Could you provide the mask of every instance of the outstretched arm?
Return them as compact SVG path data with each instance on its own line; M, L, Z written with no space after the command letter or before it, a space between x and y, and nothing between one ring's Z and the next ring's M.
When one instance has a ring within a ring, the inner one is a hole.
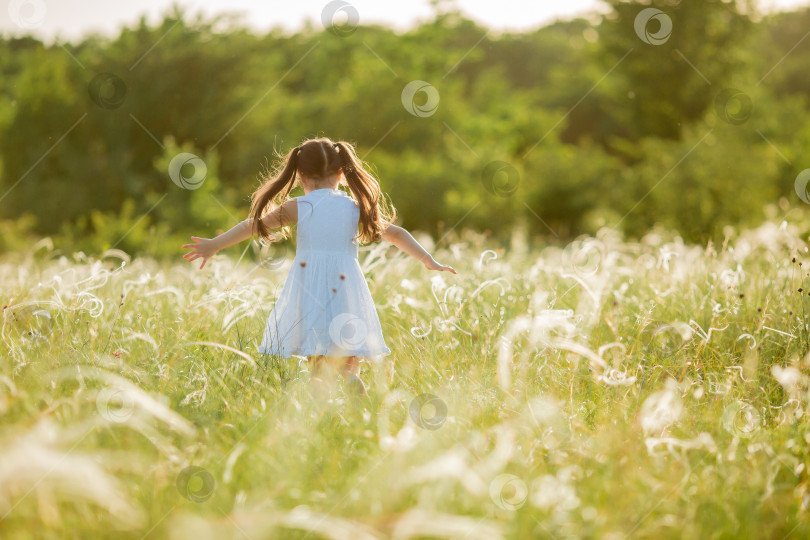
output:
M201 257L203 261L200 267L202 270L208 259L220 250L243 241L252 237L255 232L253 218L247 218L230 229L214 238L210 239L192 236L195 243L184 244L182 248L193 249L182 257L189 262ZM273 229L297 222L297 203L293 200L288 200L261 219L268 229Z
M438 263L413 237L406 229L390 224L382 234L382 238L388 241L405 253L416 258L421 262L430 270L449 271L455 274L457 273L452 267Z

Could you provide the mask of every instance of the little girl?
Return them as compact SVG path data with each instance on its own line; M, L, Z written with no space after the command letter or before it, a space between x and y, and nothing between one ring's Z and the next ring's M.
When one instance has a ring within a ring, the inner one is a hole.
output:
M389 354L369 289L358 261L358 244L387 240L404 252L420 260L427 269L457 273L452 267L440 264L404 229L391 223L395 217L395 210L387 207L378 182L363 166L352 145L344 141L334 143L327 138L310 139L289 152L279 173L265 181L253 194L250 217L213 239L191 236L195 243L182 245L192 250L183 256L188 261L203 258L200 270L217 251L254 236L268 238L271 230L297 223L297 247L291 270L268 318L259 352L288 358L293 355L306 356L316 379L324 363L337 368L349 377L349 382L362 393L364 389L358 377L358 359ZM296 198L288 197L297 180L302 186L306 195ZM337 186L347 184L352 196ZM276 206L278 194L282 193L281 204Z

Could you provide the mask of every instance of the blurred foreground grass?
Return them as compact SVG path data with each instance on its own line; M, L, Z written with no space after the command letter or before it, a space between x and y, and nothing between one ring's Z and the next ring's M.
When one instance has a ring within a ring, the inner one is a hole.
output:
M491 251L483 239L466 232L436 258L459 269L459 275L433 274L380 245L360 252L392 355L384 362L363 364L369 400L354 399L338 386L330 395L311 391L306 363L257 354L265 319L289 269L266 250L270 266L219 257L200 272L197 264L159 262L111 250L98 259L54 252L45 239L29 251L6 254L0 261L0 538L400 538L807 538L809 534L810 365L807 322L810 255L798 225L776 222L735 234L724 246L689 246L667 233L650 233L637 243L623 242L610 231L536 253L523 250L519 238L509 251Z

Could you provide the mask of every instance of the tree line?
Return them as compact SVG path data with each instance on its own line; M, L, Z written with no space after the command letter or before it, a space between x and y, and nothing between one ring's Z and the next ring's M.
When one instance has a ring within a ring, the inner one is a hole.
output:
M546 241L561 241L608 226L638 237L657 225L675 229L689 241L721 240L731 227L750 225L781 211L806 212L793 180L810 165L809 52L810 9L764 16L750 0L640 3L609 0L605 15L561 21L525 32L498 32L468 18L452 5L434 3L433 17L405 31L353 21L331 25L310 24L293 34L278 28L259 34L230 16L206 17L174 7L154 26L142 19L111 38L91 34L74 43L47 43L30 36L0 38L0 249L14 249L21 237L49 235L74 248L108 248L177 254L177 243L192 234L213 235L246 216L250 193L283 153L307 137L323 136L354 142L398 210L403 226L440 235L469 227L506 241L517 226Z

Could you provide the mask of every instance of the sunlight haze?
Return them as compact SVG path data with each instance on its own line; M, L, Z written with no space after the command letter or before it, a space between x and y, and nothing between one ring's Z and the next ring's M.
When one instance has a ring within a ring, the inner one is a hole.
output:
M174 4L181 6L189 14L203 13L210 15L228 12L241 14L246 24L260 31L280 26L288 30L296 30L307 20L317 25L324 7L328 2L321 0L303 0L296 2L271 2L252 0L139 0L130 2L99 0L56 1L52 0L6 0L6 9L0 10L0 31L5 35L22 35L27 32L15 22L11 12L20 9L25 17L37 17L28 31L44 39L74 40L90 32L113 35L124 25L132 25L143 15L153 24ZM595 0L538 1L508 0L493 2L486 0L458 0L442 3L457 6L468 16L482 24L501 30L525 30L544 25L557 18L567 18L591 11L604 10L603 4ZM427 0L408 2L384 2L372 0L356 0L350 2L358 11L361 23L378 23L402 29L431 16L432 8ZM759 4L763 10L787 9L808 5L807 0L763 0Z

